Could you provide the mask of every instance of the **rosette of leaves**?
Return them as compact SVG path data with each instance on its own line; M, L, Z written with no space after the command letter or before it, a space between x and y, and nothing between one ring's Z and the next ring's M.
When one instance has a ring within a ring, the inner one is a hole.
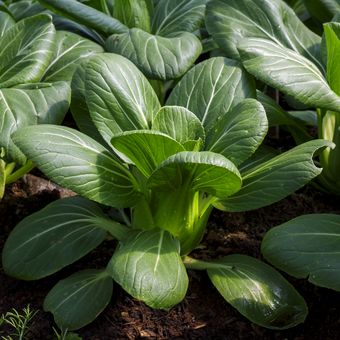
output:
M203 24L206 0L162 0L155 2L151 0L121 0L85 1L81 2L74 0L38 0L42 5L58 14L95 30L106 40L105 47L107 51L123 55L134 63L149 79L166 80L178 78L184 74L194 63L202 51L202 47L200 41L195 34Z
M267 0L243 0L239 1L221 0L214 0L208 3L206 25L216 42L226 55L240 60L247 71L263 82L273 87L304 105L317 111L317 120L319 137L340 144L339 134L340 120L340 92L339 81L340 69L339 65L340 45L340 23L335 22L324 24L324 34L323 38L310 31L299 19L291 8L284 2L280 0L271 1ZM339 146L333 150L326 148L319 159L324 170L318 179L323 188L328 191L336 194L340 194L340 150ZM263 14L257 17L258 10Z
M161 106L156 94L149 82L133 63L119 55L103 53L95 57L76 71L72 84L76 105L88 119L87 124L97 129L97 134L87 135L71 128L53 125L39 125L22 128L13 135L14 144L51 179L59 184L77 192L80 196L56 201L19 223L8 238L2 253L3 268L9 275L26 280L36 280L54 273L79 259L99 245L109 234L119 241L106 268L83 270L57 283L47 296L44 303L45 310L52 312L58 325L71 330L79 328L94 320L110 301L113 289L113 279L135 298L154 308L169 309L184 299L189 284L186 268L206 270L212 282L226 300L252 321L262 326L277 329L289 328L303 321L308 311L304 300L286 280L271 267L251 257L236 254L217 260L206 261L194 260L188 256L201 242L211 210L215 207L227 211L240 211L258 208L279 200L304 185L322 171L313 163L313 154L331 144L323 140L310 141L284 153L274 156L259 147L266 135L268 124L263 106L254 98L256 94L254 81L240 66L238 62L220 57L207 60L195 66L184 76L171 93L165 106ZM98 203L103 206L115 208L114 213L106 214Z
M24 19L16 23L9 12L0 11L0 124L1 128L0 141L0 199L3 196L6 184L11 183L15 181L33 168L33 163L11 142L10 135L18 129L24 126L49 123L60 124L69 108L71 92L69 84L76 66L82 60L102 50L100 46L88 40L68 32L56 32L49 15L41 14Z

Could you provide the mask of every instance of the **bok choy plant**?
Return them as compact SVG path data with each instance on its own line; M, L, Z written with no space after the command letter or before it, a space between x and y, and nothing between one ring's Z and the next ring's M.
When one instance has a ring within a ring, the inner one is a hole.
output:
M340 93L339 80L340 68L338 63L340 52L340 23L335 22L324 24L324 34L323 39L308 29L299 19L291 8L284 2L280 0L243 0L239 1L227 0L211 0L207 7L206 27L219 46L227 56L240 60L247 71L263 82L294 98L308 107L317 109L319 137L340 144L339 134L340 122ZM320 156L320 163L324 170L318 179L325 190L336 194L340 194L340 150L339 146L333 150L326 148ZM260 10L261 16L256 15Z
M199 34L199 29L204 21L205 5L208 0L162 0L155 2L148 0L116 0L90 1L82 3L75 0L39 0L39 3L56 13L95 30L105 39L105 47L107 51L123 55L132 61L149 79L166 80L178 78L184 74L193 64L201 53L202 49L200 41L196 35Z
M72 82L73 94L83 115L87 115L98 132L91 137L71 128L53 125L39 125L20 128L12 137L15 145L43 172L52 180L76 192L81 196L58 200L20 222L9 236L2 253L3 268L9 275L26 280L36 280L52 274L79 259L99 245L109 235L119 241L106 268L80 271L61 281L49 292L44 303L45 310L52 312L58 326L71 330L79 328L94 320L110 301L114 281L135 298L154 308L168 309L184 300L188 285L187 269L206 270L212 282L224 298L240 312L252 321L264 327L279 329L292 327L303 321L308 311L304 300L277 271L257 259L237 254L210 261L203 261L188 256L202 241L209 215L214 207L226 211L240 211L258 208L279 200L301 187L320 173L321 169L314 165L313 154L332 144L323 140L310 141L273 157L259 148L267 132L267 118L262 105L257 101L254 81L236 61L220 57L207 60L193 67L181 80L172 91L165 106L161 106L156 94L148 80L131 61L119 55L106 53L95 56L77 69ZM116 209L113 214L109 207Z
M339 81L340 69L339 63L340 49L340 23L334 22L325 24L323 39L306 28L290 8L283 1L251 0L232 1L226 0L211 0L207 10L207 28L221 48L228 55L240 60L247 71L262 81L312 108L317 108L319 135L326 140L332 141L338 146L334 149L327 148L320 154L320 162L324 170L318 178L324 189L335 194L340 194L340 133L340 85ZM339 248L340 216L333 214L314 214L296 218L270 230L265 237L262 244L262 253L270 263L293 276L300 278L306 278L314 284L340 291L339 280L340 275L339 260ZM266 107L271 108L276 118L284 116L284 111L266 99ZM331 3L336 4L337 1L314 1L313 5ZM261 10L261 16L254 14ZM313 2L305 1L306 5ZM265 97L260 94L262 101Z
M10 136L15 130L23 126L47 123L60 124L69 108L71 91L69 84L76 66L86 58L103 51L102 47L88 40L70 32L60 31L56 32L49 15L41 14L23 20L16 23L8 12L0 12L0 79L0 120L1 124L0 147L0 198L2 198L6 184L13 182L32 169L33 165L11 141Z

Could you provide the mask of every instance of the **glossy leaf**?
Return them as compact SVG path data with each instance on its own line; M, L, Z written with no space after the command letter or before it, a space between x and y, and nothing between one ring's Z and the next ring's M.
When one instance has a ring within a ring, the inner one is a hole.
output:
M156 35L165 36L170 36L175 33L181 32L193 32L200 28L204 21L205 5L207 0L159 0L154 10L154 14L152 18L152 33Z
M315 65L301 55L289 49L282 47L277 44L265 39L246 39L238 46L243 64L247 71L265 83L293 97L299 101L309 106L328 109L336 111L340 109L340 97L335 94L330 88L322 74Z
M79 271L65 279L58 282L47 295L44 302L44 310L53 313L55 322L60 329L66 329L70 331L78 329L92 322L105 308L109 303L112 295L113 287L113 282L110 276L104 271L93 269Z
M56 35L56 41L53 54L52 59L44 75L44 81L59 81L57 80L71 81L74 72L78 64L96 54L104 51L102 47L99 45L74 33L63 31L58 31Z
M299 278L308 278L309 281L316 285L340 291L340 216L333 214L311 214L298 217L271 229L265 236L261 246L261 250L264 256L271 264L293 276Z
M154 115L158 112L160 105L157 97L153 89L148 81L132 62L119 55L109 54L101 54L91 59L86 68L85 91L86 100L92 119L105 141L109 144L112 137L124 131L143 129L149 129Z
M339 85L340 69L339 61L340 55L340 23L329 23L324 25L324 29L326 42L327 52L327 79L328 83L331 88L336 94L340 95L340 83ZM339 11L340 9L340 2L339 4Z
M44 83L23 85L16 88L0 89L0 124L1 128L0 141L0 145L5 148L5 159L8 161L14 161L21 164L26 163L26 158L13 143L10 138L11 134L20 128L26 126L46 123L61 124L69 107L70 99L70 89L67 83L63 82L57 82L53 84Z
M206 192L217 197L227 197L238 191L241 186L241 177L237 169L234 164L223 156L212 152L189 152L188 151L178 153L170 157L162 163L160 165L151 176L148 183L150 187L164 191L179 188L189 184L188 190Z
M92 28L108 36L108 35L116 33L121 33L126 32L128 28L116 19L109 16L89 6L87 6L75 0L38 0L40 4L58 14L64 16L69 19L73 20L79 23Z
M150 14L148 9L148 5L146 0L115 0L113 10L113 16L128 27L131 28L135 27L143 30L147 32L151 32L151 23Z
M60 185L68 188L85 197L103 204L116 207L128 207L134 205L139 198L139 190L136 182L126 167L120 164L120 161L105 148L94 140L76 130L65 127L50 125L39 125L23 128L14 134L13 139L14 143L20 148L35 165L51 179Z
M321 38L308 29L299 19L291 8L283 0L211 0L207 6L207 11L206 24L208 31L221 48L226 52L228 57L239 59L239 53L237 49L239 44L243 39L251 38L268 39L271 43L288 48L307 58L318 66L322 71L323 67L321 61L320 48Z
M0 39L9 28L15 25L15 21L14 20L8 13L4 12L0 12Z
M15 19L17 21L42 13L44 11L46 11L44 7L34 0L23 0L19 1L15 1L11 3L8 5L8 9Z
M321 173L322 169L317 167L313 161L314 154L326 147L333 147L332 143L324 140L315 140L307 142L281 154L268 161L261 164L257 167L251 169L243 175L243 186L236 194L224 200L222 200L214 204L218 209L228 211L242 211L256 209L276 202L297 190Z
M47 206L43 209L23 219L15 228L10 235L5 244L2 254L3 266L6 273L17 278L28 280L33 280L45 277L56 272L87 254L104 240L106 236L106 232L98 227L101 220L106 218L100 208L94 203L80 197L73 197L55 201Z
M225 299L242 314L255 323L261 326L272 329L286 329L298 325L304 321L308 312L306 304L304 300L289 282L284 279L279 273L269 266L262 262L254 258L242 255L231 255L213 262L216 268L208 268L208 274L211 280L214 285Z
M152 129L166 134L176 140L182 144L189 141L196 141L200 139L203 141L205 140L205 134L204 129L201 123L195 114L194 114L187 109L179 106L163 106L159 111L154 118L152 126Z
M238 62L221 57L217 57L205 61L192 68L180 81L171 93L167 101L167 105L177 105L182 106L194 113L198 117L205 129L207 140L215 135L214 128L219 125L224 115L236 105L247 97L255 97L255 85L251 77L246 74Z
M179 253L179 242L175 239L166 231L158 229L137 232L120 244L108 265L107 270L116 282L117 282L130 294L135 298L144 302L152 308L167 309L182 301L186 293L188 285L188 277Z
M236 165L239 165L252 155L263 141L268 129L268 123L265 110L259 102L253 99L246 99L234 107L215 127L215 134L211 136L209 140L206 144L205 149L223 155L230 160Z
M136 28L132 28L126 33L110 36L106 42L106 49L110 52L120 54L132 61L144 74L147 78L163 80L175 79L183 75L194 63L202 51L202 47L200 41L193 34L186 32L182 32L173 37L166 38L156 35L152 35L142 30Z
M9 87L25 83L39 82L50 61L52 54L52 46L55 35L55 30L51 21L51 17L44 14L25 19L10 28L5 32L0 40L0 88Z
M172 138L162 133L154 131L144 130L137 131L130 131L114 137L111 142L115 149L127 156L146 177L150 176L160 163L170 156L179 152L184 151L184 147L178 142Z
M339 13L340 9L340 1L338 0L303 0L304 3L311 15L317 19L322 22L326 22L331 21L335 14Z

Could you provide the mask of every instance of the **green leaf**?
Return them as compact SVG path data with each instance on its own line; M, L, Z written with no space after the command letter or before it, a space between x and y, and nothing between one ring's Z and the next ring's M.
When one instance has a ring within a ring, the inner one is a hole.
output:
M14 20L8 13L4 12L0 12L0 40L2 37L8 29L15 25L15 21Z
M128 60L120 55L108 54L101 54L91 59L86 67L85 91L86 101L93 121L105 141L109 144L113 136L129 130L149 129L154 115L159 111L160 105L157 97L152 87L148 81L138 69Z
M100 203L119 208L133 206L138 200L140 196L138 185L129 170L116 159L106 148L87 136L71 128L52 125L39 125L22 128L13 135L13 141L41 171L54 181L60 185L68 188L83 196Z
M184 151L184 147L178 142L172 138L162 133L156 131L142 130L137 131L129 131L112 138L111 142L115 149L122 153L130 159L142 173L145 177L150 177L151 173L155 170L160 163L170 156L179 152Z
M264 256L271 264L293 276L299 278L307 278L312 283L316 285L340 291L340 216L333 214L311 214L298 217L271 229L265 236L261 245L261 250Z
M194 152L184 151L171 156L161 164L154 172L149 179L148 183L150 187L155 188L162 191L171 190L187 185L194 191L206 192L217 197L227 197L235 193L240 189L242 180L240 175L234 164L223 156L212 152Z
M204 129L200 121L195 114L183 107L177 106L163 106L159 111L154 118L152 125L152 129L166 134L176 140L180 143L183 144L190 141L196 141L200 139L203 141L205 140L205 134Z
M0 89L0 126L2 127L0 137L0 147L4 147L6 152L5 157L6 161L14 161L23 165L26 161L26 158L18 148L13 143L10 138L11 134L20 128L26 126L46 123L61 124L69 107L70 101L70 88L66 82L57 82L53 84L44 83L34 84L27 84L16 88Z
M148 7L147 1L143 0L115 0L114 5L113 12L113 16L128 27L133 28L134 27L139 28L147 32L151 32L151 22Z
M6 180L6 171L5 173L6 168L6 164L1 158L0 160L0 202L3 197L5 192Z
M105 216L100 208L96 204L81 197L72 197L55 201L43 209L23 219L12 231L5 244L2 254L3 267L7 274L21 279L30 280L40 279L56 272L79 259L98 246L106 238L106 232L98 227L100 223L101 219L105 219Z
M233 162L236 166L242 163L253 154L262 142L268 130L268 123L265 110L261 104L254 99L245 99L233 108L215 127L215 132L206 144L205 149L223 155Z
M0 88L15 86L19 84L26 83L39 82L49 64L52 54L52 46L55 35L55 30L49 15L42 14L25 19L13 26L7 29L0 40Z
M60 329L75 330L80 328L92 322L105 308L109 303L112 295L113 287L113 282L111 278L105 271L93 269L79 271L65 279L58 282L47 295L44 302L44 310L53 313L55 322Z
M293 97L299 101L309 106L316 107L338 111L340 110L340 97L335 94L330 88L322 74L314 64L300 54L265 39L257 39L244 39L238 46L243 64L247 71L265 83Z
M128 30L128 28L116 19L109 16L91 7L85 5L75 0L38 0L40 4L58 14L72 20L89 27L97 30L107 36L111 34L118 33L122 33Z
M331 20L335 14L339 13L340 9L340 1L338 0L303 0L304 3L308 10L310 14L321 22L326 22L331 21Z
M321 61L320 48L321 38L308 29L300 20L289 6L283 0L213 0L208 3L207 7L206 26L209 32L220 47L226 52L228 57L239 59L238 45L245 38L255 38L266 39L279 46L288 48L307 58L318 66L322 71L323 67Z
M269 266L262 262L254 258L242 255L231 255L213 262L216 268L208 268L208 274L212 282L224 298L242 314L253 322L261 326L272 329L285 329L296 326L304 321L308 312L306 304L304 300L289 282L284 279L279 273Z
M256 97L255 84L252 78L241 68L239 63L235 61L220 57L216 57L205 61L192 68L180 81L171 93L167 101L167 105L178 105L186 108L195 114L200 120L205 129L207 140L215 135L214 128L219 125L223 117L235 106L244 99L248 97Z
M58 31L56 35L56 40L53 57L44 75L44 81L59 81L57 80L71 81L74 72L78 64L96 54L104 51L102 47L99 45L74 33L63 31Z
M200 28L204 21L205 5L208 0L161 0L157 2L152 19L152 33L169 38L172 34L180 32L193 32Z
M188 286L188 277L179 253L179 242L175 239L166 231L158 229L136 232L122 243L119 246L108 265L107 270L116 282L117 282L131 295L135 298L144 302L152 308L167 309L182 301L185 296Z
M252 168L243 175L243 186L236 194L224 200L218 201L213 205L217 208L226 211L242 211L256 209L273 203L282 199L292 193L306 184L315 177L321 173L322 169L317 167L313 161L313 155L318 151L326 147L330 147L334 146L331 142L323 140L313 140L300 145L259 165L258 167Z
M340 95L340 81L339 83L340 71L339 59L340 57L340 23L329 23L324 25L324 29L327 49L327 77L328 83L332 90L338 95ZM339 5L339 11L340 9L340 3Z
M16 21L19 21L25 18L31 17L35 15L39 14L44 11L46 11L45 8L38 3L34 0L19 0L21 1L16 1L9 4L8 8L10 12L13 16Z
M198 38L193 34L186 32L181 32L170 38L163 37L156 35L152 35L142 30L136 28L132 28L127 33L113 35L108 38L106 42L106 49L110 52L120 54L132 61L144 74L147 78L163 80L175 79L183 75L194 63L202 51L202 47Z

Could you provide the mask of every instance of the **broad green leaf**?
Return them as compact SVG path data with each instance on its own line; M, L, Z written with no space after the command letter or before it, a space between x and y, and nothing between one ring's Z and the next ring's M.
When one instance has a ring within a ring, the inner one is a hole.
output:
M5 32L0 40L0 88L9 87L25 83L39 82L49 64L52 54L53 41L55 37L55 30L49 15L42 14L25 19L10 28Z
M75 330L80 328L92 322L105 308L109 303L112 295L113 287L113 283L112 279L105 271L94 269L79 271L65 279L58 282L47 295L44 302L44 310L52 313L55 321L60 329Z
M247 71L265 83L293 97L303 103L310 106L339 111L340 109L340 97L335 94L331 89L323 76L316 66L303 56L295 52L270 41L265 39L257 39L245 39L238 46L243 64Z
M183 106L195 114L199 118L205 129L207 138L215 133L213 129L217 126L226 113L245 98L256 96L255 85L252 78L243 70L238 62L220 57L216 57L203 62L194 67L184 76L171 93L167 101L167 105L176 105Z
M235 193L240 189L242 181L239 172L233 163L227 159L222 155L207 151L203 152L194 152L184 151L171 156L161 164L154 172L149 179L148 183L150 187L164 191L179 188L185 185L189 185L188 190L206 192L217 197L227 197Z
M85 5L75 0L38 0L40 4L58 14L84 25L99 31L107 36L111 34L118 33L122 33L128 30L128 28L116 19L109 16L100 11L93 8Z
M5 32L11 27L15 25L15 21L14 20L8 13L4 12L0 12L0 39L1 39Z
M73 118L75 121L79 130L97 141L101 144L105 144L105 142L94 124L89 111L86 101L85 89L86 69L86 61L77 66L72 78L71 86L72 92L71 91L72 98L70 108Z
M205 5L208 0L161 0L157 2L152 19L152 33L156 35L165 36L170 36L181 31L186 32L193 32L200 28L204 21Z
M135 27L143 30L147 32L151 32L151 23L150 14L148 9L147 0L115 0L113 10L113 16L128 27L131 28Z
M298 217L271 229L265 236L261 245L261 250L266 260L279 269L284 271L293 276L299 278L308 278L309 281L316 285L340 291L340 216L333 214L311 214Z
M157 166L167 158L172 155L185 150L181 144L174 139L160 132L147 130L139 130L135 131L129 131L112 138L111 142L115 149L122 153L131 160L142 173L145 177L150 177L151 173L157 168Z
M211 268L207 269L209 277L216 288L225 299L243 315L253 322L261 326L272 329L285 329L293 327L303 322L308 312L307 306L304 300L289 282L275 270L266 264L254 258L243 255L231 255L213 262L216 268Z
M10 138L11 134L20 128L29 125L33 125L46 123L51 124L61 124L69 107L70 101L70 88L66 82L57 82L52 84L45 83L33 84L27 84L16 88L0 89L0 125L1 129L0 138L0 147L4 147L6 152L4 157L8 161L14 161L23 164L26 162L26 158L13 143Z
M44 77L44 81L59 81L57 80L71 81L74 72L78 64L96 54L104 51L101 46L89 40L71 32L62 31L58 31L56 35L56 41L51 62L45 72Z
M288 48L302 55L318 66L322 71L323 67L321 61L320 48L321 38L308 29L299 19L291 8L281 0L211 0L207 6L206 27L220 47L226 52L228 57L239 59L239 52L237 48L240 42L245 38L255 38L266 39L279 46Z
M159 111L154 118L152 126L152 129L158 131L162 132L173 138L183 145L186 142L192 141L196 141L200 139L203 141L205 140L205 134L204 129L202 125L197 116L187 109L183 107L177 106L163 106Z
M72 197L55 201L43 209L23 219L12 231L5 244L2 254L3 267L6 273L17 278L28 280L40 279L56 272L87 254L104 240L106 236L106 232L98 227L101 222L105 217L102 211L96 204L81 197Z
M22 0L20 1L16 1L9 4L8 8L15 19L17 21L39 14L44 11L45 11L45 8L39 4L39 3L34 0Z
M158 229L152 229L150 230L137 232L120 244L108 265L107 270L116 282L120 284L125 290L135 298L144 302L149 306L153 308L166 309L170 308L183 300L185 296L188 286L188 277L179 253L179 242L170 235L167 231Z
M229 112L225 116L215 127L214 132L216 133L211 135L205 146L205 150L207 150L224 155L227 158L237 166L243 162L253 154L262 142L268 130L268 123L265 110L261 104L254 99L246 99L237 105Z
M311 15L317 19L321 22L326 22L331 21L334 15L340 12L340 1L338 0L303 0L304 3Z
M324 29L327 49L327 80L329 85L334 92L338 95L340 95L340 80L339 82L340 74L340 67L339 63L340 57L340 23L329 23L324 25ZM340 10L340 2L339 4L339 12Z
M334 146L331 142L323 140L313 140L300 145L275 157L267 162L261 164L257 167L251 169L243 175L243 186L236 194L226 199L217 202L213 205L219 209L226 211L242 211L256 209L273 203L280 200L302 187L315 177L321 173L322 169L317 167L313 161L313 155L322 149Z
M186 32L182 32L171 38L162 37L157 35L152 35L142 30L136 28L132 28L127 33L113 35L108 38L106 42L106 49L110 52L120 54L132 61L144 74L147 78L163 80L175 79L183 75L194 63L202 51L202 47L198 38L193 34Z
M93 121L105 141L109 144L112 137L122 132L130 130L149 129L154 116L160 108L158 99L152 87L148 81L132 62L119 55L109 54L101 54L88 61L86 68L85 91L86 101Z
M113 155L104 147L89 137L73 129L54 125L38 125L21 129L12 136L14 142L37 167L51 179L60 185L68 188L85 197L103 204L116 207L128 207L133 205L139 200L139 190L136 182L134 178L127 168Z

